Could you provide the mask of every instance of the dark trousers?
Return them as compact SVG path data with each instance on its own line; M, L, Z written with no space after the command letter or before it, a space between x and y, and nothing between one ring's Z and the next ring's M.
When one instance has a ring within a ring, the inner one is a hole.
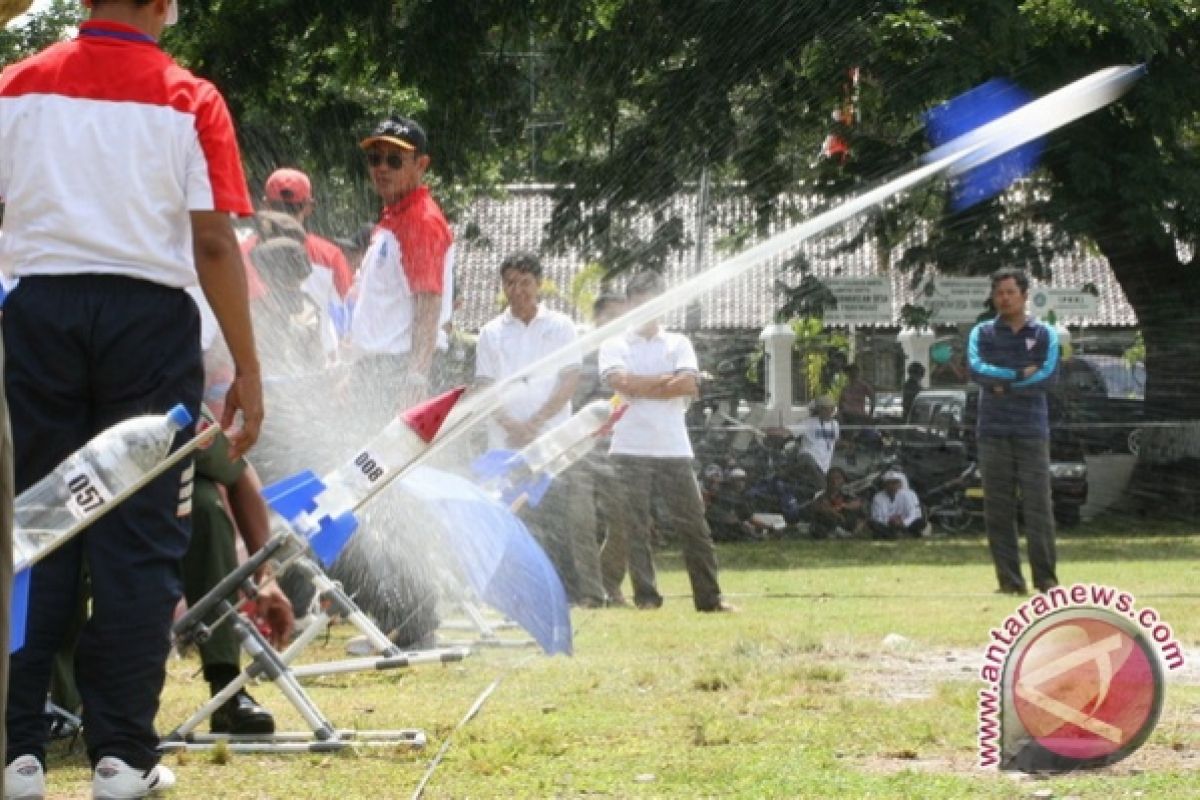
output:
M522 508L521 516L555 567L570 601L579 604L602 604L606 598L601 576L600 547L596 540L595 506L593 500L592 475L586 462L573 466L555 478L539 506Z
M2 382L0 382L0 716L4 713L8 682L10 602L13 566L12 561L12 537L14 482L12 459L12 443L8 409ZM0 749L5 746L5 730L0 726ZM3 776L0 772L0 793L3 792ZM3 365L3 352L0 348L0 365Z
M814 539L827 538L836 528L840 527L847 531L853 531L863 518L863 512L859 510L836 510L826 502L818 500L813 503L811 507L812 521L811 534ZM922 526L921 531L925 522L921 519Z
M520 516L555 568L569 600L576 603L580 601L579 580L573 551L570 512L574 488L560 475L549 487L537 507L527 506L521 509Z
M190 605L197 603L214 587L237 568L236 531L215 482L198 474L194 485L192 538L182 562L182 573L185 596ZM209 631L211 636L198 647L207 678L218 668L226 674L237 673L240 660L240 646L231 620L227 619Z
M628 561L636 603L643 605L659 605L663 600L657 589L650 531L652 518L651 498L660 498L664 504L663 522L681 542L684 560L691 584L695 609L709 610L719 606L721 599L717 566L710 533L704 517L703 503L689 458L659 458L613 455L619 499L613 506L609 538L604 547L604 561L615 564Z
M1023 590L1027 587L1021 573L1019 541L1017 531L1017 495L1018 489L1034 586L1041 590L1057 585L1055 535L1050 485L1048 440L1010 437L981 437L978 441L979 463L985 498L985 519L990 549L1000 589Z
M81 569L87 563L93 591L92 608L76 649L76 674L82 698L86 743L92 763L109 754L146 770L159 761L154 723L164 679L172 614L182 590L179 563L187 546L190 523L185 502L192 467L186 460L121 504L33 569L26 645L11 657L6 761L31 753L44 762L47 725L43 712L52 662L75 613ZM12 416L17 493L29 487L98 433L133 415L163 413L178 402L197 415L203 385L197 308L184 291L124 277L82 275L24 279L7 299L1 323L8 355L4 376Z
M600 560L602 585L608 600L620 602L624 600L621 587L627 573L628 559L628 542L624 540L619 543L614 540L617 535L626 535L618 529L616 524L617 508L622 501L619 481L611 458L606 454L600 457L594 453L593 494L597 524L597 537L600 547ZM602 446L607 449L606 441Z

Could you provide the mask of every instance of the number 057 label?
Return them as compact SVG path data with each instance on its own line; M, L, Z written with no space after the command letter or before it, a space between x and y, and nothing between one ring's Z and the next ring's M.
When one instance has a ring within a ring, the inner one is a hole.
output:
M70 466L65 478L69 492L67 503L70 513L77 519L81 519L111 500L113 495L88 463L77 461Z

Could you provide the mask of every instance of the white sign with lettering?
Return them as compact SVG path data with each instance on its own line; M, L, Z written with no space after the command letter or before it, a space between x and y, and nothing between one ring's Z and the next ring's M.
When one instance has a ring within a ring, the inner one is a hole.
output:
M1098 312L1098 297L1090 292L1061 288L1038 287L1030 290L1029 312L1040 318L1044 317L1053 310L1057 319L1095 316Z
M878 278L826 278L821 281L837 299L837 308L826 308L824 315L825 324L894 324L890 278L882 277Z
M990 279L985 277L980 278L968 277L936 277L925 281L917 290L913 303L926 309L931 313L930 322L945 324L974 323L986 310L986 302L990 294Z

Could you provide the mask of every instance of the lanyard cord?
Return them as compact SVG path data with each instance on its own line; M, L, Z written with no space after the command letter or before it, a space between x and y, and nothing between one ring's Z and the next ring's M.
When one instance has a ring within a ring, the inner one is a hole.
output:
M140 32L120 30L114 30L103 28L83 27L79 32L79 37L98 38L107 38L125 41L157 45L157 41L154 37Z

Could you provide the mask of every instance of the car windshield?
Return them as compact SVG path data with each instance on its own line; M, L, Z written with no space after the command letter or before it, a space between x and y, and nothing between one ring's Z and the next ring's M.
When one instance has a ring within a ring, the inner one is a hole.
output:
M1144 364L1139 362L1132 365L1123 358L1116 356L1087 355L1077 357L1082 363L1086 364L1089 372L1099 376L1103 383L1103 388L1108 398L1144 399L1145 380L1146 376Z

